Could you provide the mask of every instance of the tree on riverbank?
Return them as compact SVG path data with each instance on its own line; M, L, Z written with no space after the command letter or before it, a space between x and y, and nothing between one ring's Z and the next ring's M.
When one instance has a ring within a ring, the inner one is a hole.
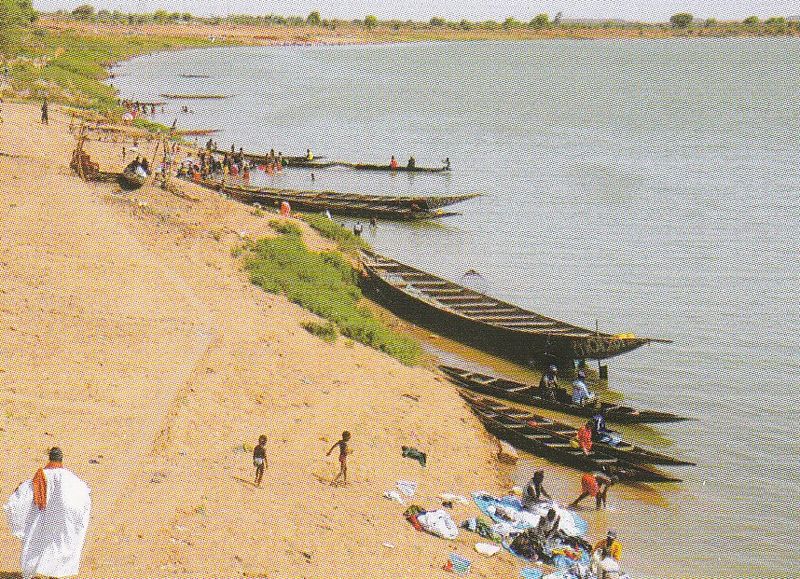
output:
M681 29L688 28L693 21L694 17L691 13L676 13L670 17L670 23L673 28L679 28Z

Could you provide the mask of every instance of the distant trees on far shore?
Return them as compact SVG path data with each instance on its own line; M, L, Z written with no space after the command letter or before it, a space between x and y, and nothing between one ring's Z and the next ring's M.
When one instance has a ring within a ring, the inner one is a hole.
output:
M433 16L426 22L399 19L381 20L376 15L368 15L361 19L348 20L323 18L319 11L314 10L305 17L299 16L232 14L224 17L200 17L187 12L171 12L159 9L151 13L128 13L105 10L96 11L91 4L82 4L70 12L62 10L54 13L56 16L92 22L130 24L218 24L222 23L266 27L318 27L330 29L351 27L395 31L454 30L468 31L477 30L562 30L607 29L638 30L641 35L647 30L662 31L672 30L681 35L711 35L762 34L766 35L800 33L800 21L779 16L775 16L762 21L757 16L750 16L740 22L722 21L712 18L697 20L691 13L683 12L673 14L667 23L649 23L618 20L566 19L560 11L552 19L548 13L537 14L527 23L511 16L501 21L490 20L480 21L461 20L452 21L440 16ZM19 4L31 0L0 0L0 3ZM3 10L0 10L0 27L2 27Z

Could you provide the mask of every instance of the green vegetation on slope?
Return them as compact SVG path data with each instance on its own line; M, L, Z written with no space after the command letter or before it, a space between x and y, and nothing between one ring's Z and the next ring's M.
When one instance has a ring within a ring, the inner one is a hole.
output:
M354 254L361 248L368 249L369 246L362 238L355 235L350 231L342 226L321 214L303 214L301 218L325 238L335 241L343 252L350 254Z
M333 323L342 335L380 350L409 365L417 362L421 354L420 346L409 338L395 333L374 318L367 308L359 305L362 295L357 283L357 274L340 252L315 253L307 249L295 226L282 228L284 232L279 237L262 239L251 245L245 259L245 266L252 282L267 291L284 295L290 300ZM325 339L336 339L332 328L317 324L303 327Z
M2 89L2 96L7 98L38 99L46 97L53 101L84 108L90 108L103 112L119 111L115 89L104 82L108 77L107 67L120 60L156 51L210 45L209 41L198 38L175 38L112 34L83 34L67 31L56 34L45 29L17 26L2 30L3 43L0 47L5 64L9 70L10 77Z

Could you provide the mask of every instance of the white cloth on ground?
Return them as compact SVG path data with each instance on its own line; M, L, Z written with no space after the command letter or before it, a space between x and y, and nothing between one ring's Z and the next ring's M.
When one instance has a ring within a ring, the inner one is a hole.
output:
M40 511L33 501L33 481L29 480L21 484L10 497L4 508L12 534L22 541L21 565L23 578L28 579L38 574L58 578L78 575L81 555L86 535L91 507L90 488L72 472L65 468L43 469L47 486L47 497L45 509Z
M438 510L426 512L417 516L417 519L422 527L428 532L446 539L455 539L458 535L458 528L447 511L440 509Z

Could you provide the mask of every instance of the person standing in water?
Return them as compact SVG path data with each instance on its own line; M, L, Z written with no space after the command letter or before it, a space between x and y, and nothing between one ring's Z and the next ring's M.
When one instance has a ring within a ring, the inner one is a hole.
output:
M330 484L331 486L335 486L341 476L344 485L347 485L347 455L351 452L348 446L351 435L349 431L344 431L340 440L333 445L325 455L329 456L337 446L339 449L339 456L340 470Z

